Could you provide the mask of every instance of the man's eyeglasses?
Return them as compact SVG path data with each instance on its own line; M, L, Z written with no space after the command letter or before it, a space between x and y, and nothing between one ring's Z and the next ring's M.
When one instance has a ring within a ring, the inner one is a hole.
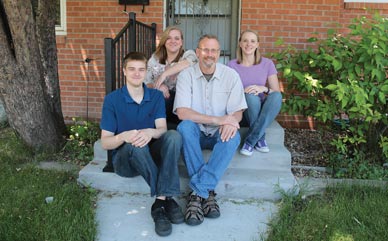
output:
M212 54L216 54L221 50L219 49L215 49L201 48L198 47L198 49L207 54L212 53Z

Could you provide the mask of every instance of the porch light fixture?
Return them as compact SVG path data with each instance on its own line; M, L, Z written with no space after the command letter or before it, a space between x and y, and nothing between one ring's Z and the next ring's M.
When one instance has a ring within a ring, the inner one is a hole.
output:
M144 13L145 7L145 5L149 5L149 0L119 0L119 4L121 5L125 5L125 7L124 11L126 12L126 6L129 5L143 5L142 12L143 13Z

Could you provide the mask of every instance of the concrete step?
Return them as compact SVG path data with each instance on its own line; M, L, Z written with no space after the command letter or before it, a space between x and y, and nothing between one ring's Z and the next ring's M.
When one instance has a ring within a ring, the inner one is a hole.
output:
M275 121L267 131L267 139L270 149L270 153L261 153L255 151L251 157L247 157L242 155L237 151L226 172L220 181L216 189L219 196L227 198L255 198L267 200L276 200L280 198L280 194L277 191L281 189L288 191L292 189L297 183L291 171L291 156L289 152L283 145L284 139L284 132L280 125ZM107 152L102 149L100 141L96 141L94 148L95 157L93 161L91 162L80 171L78 180L80 184L94 188L103 191L133 193L149 194L149 187L141 176L132 178L124 178L112 173L105 173L101 171L105 165L107 158ZM188 192L188 183L189 179L182 157L179 163L181 190L184 194ZM208 160L211 152L205 149L203 152L205 160ZM243 137L248 129L244 128L240 130Z
M277 121L275 121L271 123L271 124L266 130L266 139L267 143L271 149L271 144L284 144L284 130L281 126ZM249 128L247 127L241 127L239 130L241 137L241 142L243 142L248 132Z
M216 189L217 195L227 198L234 198L245 199L254 198L268 200L278 200L281 195L277 192L279 189L288 190L292 189L296 185L296 181L291 171L286 169L282 170L262 170L231 168L229 167L220 181ZM130 178L121 177L113 173L105 173L101 171L105 165L105 161L92 161L80 171L78 181L80 184L102 191L149 194L149 187L141 176ZM188 184L189 180L186 169L183 165L179 165L181 190L183 194L188 194Z
M275 121L271 123L271 124L266 130L266 140L269 145L272 144L284 144L284 130L281 126L277 121ZM243 142L248 132L249 128L250 127L241 127L239 130L241 137L242 142ZM176 125L172 124L168 124L168 129L176 129Z
M239 153L239 148L236 152L228 168L231 169L238 169L261 170L274 170L272 171L280 170L278 171L289 170L291 167L291 155L289 151L282 145L278 144L270 145L270 153L263 153L256 151L253 152L252 156L245 156ZM208 160L211 154L211 150L203 150L203 153L205 160ZM183 158L180 163L184 164L183 163Z

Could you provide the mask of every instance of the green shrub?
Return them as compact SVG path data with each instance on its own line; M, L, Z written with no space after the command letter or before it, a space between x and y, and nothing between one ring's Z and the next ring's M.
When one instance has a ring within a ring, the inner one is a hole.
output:
M94 144L98 139L100 135L100 129L98 123L91 122L89 121L85 121L80 118L72 118L73 123L67 126L69 135L67 139L66 143L63 149L66 159L70 159L72 161L82 165L86 164L93 159L94 152L93 147Z
M299 114L312 117L325 128L338 134L336 138L330 143L335 146L337 151L331 159L336 160L333 164L336 169L345 168L360 159L360 154L366 162L382 168L382 164L388 160L388 109L387 105L388 89L388 19L377 14L372 18L365 17L354 19L352 24L348 27L349 33L344 35L333 29L328 30L327 39L320 39L314 37L307 40L316 46L305 50L298 50L291 46L271 56L277 61L277 68L282 74L283 78L287 84L285 95L286 100L281 111L291 114ZM347 161L339 163L344 157ZM277 44L284 44L280 39ZM341 165L347 162L346 166Z

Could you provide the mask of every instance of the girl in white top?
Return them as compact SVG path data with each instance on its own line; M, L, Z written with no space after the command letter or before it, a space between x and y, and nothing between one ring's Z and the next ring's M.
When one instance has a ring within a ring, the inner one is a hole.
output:
M183 46L183 33L177 26L171 26L164 31L161 37L160 41L156 50L149 60L148 62L147 75L145 81L145 83L148 87L157 89L162 91L166 102L167 121L177 123L180 122L176 115L172 113L172 111L175 95L176 77L179 72L197 62L197 56L193 50L184 51Z

